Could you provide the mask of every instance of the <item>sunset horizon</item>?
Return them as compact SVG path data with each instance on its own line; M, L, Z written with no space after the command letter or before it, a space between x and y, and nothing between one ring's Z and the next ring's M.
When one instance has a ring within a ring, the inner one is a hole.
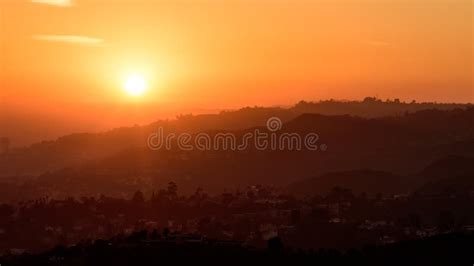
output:
M104 265L225 264L299 265L308 260L315 265L451 265L456 261L472 265L474 238L474 0L0 0L0 265Z
M200 2L144 1L121 1L109 6L106 1L55 0L7 1L0 3L1 16L0 33L1 48L0 99L0 119L7 129L6 136L19 134L20 128L28 128L29 120L50 121L54 124L41 138L49 139L75 132L96 132L129 125L150 123L188 113L214 113L218 110L233 110L248 106L291 106L302 100L361 100L369 96L385 99L398 99L409 102L473 103L472 5L471 1L417 1L396 3L392 1L356 1L351 0L291 2L285 1L204 1ZM125 85L131 76L147 86L136 93ZM17 138L15 142L21 145L42 140L38 137L24 141ZM38 126L31 126L30 131L39 131Z

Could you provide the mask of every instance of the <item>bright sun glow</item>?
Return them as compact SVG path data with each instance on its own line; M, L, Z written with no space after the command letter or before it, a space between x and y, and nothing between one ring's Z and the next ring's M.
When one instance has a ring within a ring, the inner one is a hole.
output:
M147 86L145 79L140 75L135 74L128 76L128 77L125 82L124 87L127 93L133 96L138 96L142 95L145 92L146 88L146 84Z

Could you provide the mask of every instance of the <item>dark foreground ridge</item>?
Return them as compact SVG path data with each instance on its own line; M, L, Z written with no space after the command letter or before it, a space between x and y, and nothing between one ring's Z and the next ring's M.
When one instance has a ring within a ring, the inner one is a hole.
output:
M185 263L194 264L201 262L209 264L228 264L235 265L245 263L258 263L263 265L274 264L286 264L291 265L307 263L325 265L329 264L338 265L471 265L474 260L474 233L448 233L416 240L400 242L383 246L368 246L358 250L354 249L342 252L337 250L328 249L310 250L298 250L285 248L278 236L268 240L266 249L258 249L246 246L241 242L209 239L196 235L169 234L166 228L162 235L156 232L138 231L127 237L117 236L108 240L99 240L79 243L69 247L59 246L49 251L39 254L5 255L0 258L0 265L150 265L162 265L166 263L181 264Z

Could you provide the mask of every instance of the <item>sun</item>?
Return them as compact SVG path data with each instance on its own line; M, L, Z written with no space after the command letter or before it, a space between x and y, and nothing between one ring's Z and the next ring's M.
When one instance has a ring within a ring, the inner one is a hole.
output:
M145 79L141 75L137 74L133 74L133 75L128 76L124 84L124 88L129 95L134 96L139 96L143 94L146 90L147 84Z

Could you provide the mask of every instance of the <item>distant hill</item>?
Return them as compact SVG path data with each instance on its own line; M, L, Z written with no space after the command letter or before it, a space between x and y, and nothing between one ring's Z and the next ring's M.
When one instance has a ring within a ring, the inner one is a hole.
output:
M465 194L474 192L474 174L455 176L451 178L446 178L430 182L424 185L416 191L419 193L427 195L432 195L455 194Z
M288 186L288 191L295 195L305 195L326 194L334 187L338 186L350 189L356 193L375 193L379 192L389 194L406 193L416 191L420 193L431 194L440 194L448 192L467 192L474 191L474 159L467 157L450 155L442 158L431 163L419 173L408 176L399 176L388 172L371 170L358 170L326 173L321 175L309 178L293 183Z
M474 192L474 158L459 156L448 156L434 162L428 166L419 173L419 176L425 180L425 184L421 186L417 191L419 193L433 195L456 193L469 193Z
M373 195L378 193L389 194L407 193L410 188L407 178L395 175L387 172L366 169L364 170L347 171L339 172L335 172L324 174L293 183L288 186L288 191L294 195L305 196L318 195L316 194L324 195L330 192L331 189L335 187L341 187L349 189L356 195L364 192L370 195Z
M292 119L288 116L282 118L285 123L277 133L295 133L303 136L308 133L317 133L319 137L318 144L326 144L327 150L310 151L268 150L261 151L250 147L243 151L213 150L209 151L151 150L146 147L146 137L160 126L166 131L178 134L183 132L190 133L193 139L198 132L206 132L211 136L220 133L232 133L239 139L245 134L258 129L263 132L267 131L266 127L252 125L266 122L269 116L275 115L282 110L277 108L270 112L265 109L257 111L250 109L236 113L225 113L215 116L184 116L172 121L162 121L143 127L122 128L99 134L76 134L60 138L55 141L36 144L24 149L17 149L0 157L0 173L5 176L29 175L38 187L53 188L58 193L100 193L102 188L114 196L140 188L151 189L175 180L184 193L192 193L198 187L206 187L210 192L256 184L269 184L277 186L285 186L307 177L317 177L328 172L345 172L357 169L377 169L385 173L348 173L337 177L350 183L351 174L367 179L368 184L380 174L384 180L397 179L404 176L415 176L422 168L437 159L450 155L474 157L474 108L458 109L448 111L428 110L396 116L373 118L365 118L347 115L302 114ZM403 190L405 186L397 181L385 181L392 186L380 187L381 191ZM241 127L236 121L246 121L250 128L218 130L213 127ZM421 186L424 179L417 176L413 186ZM245 117L240 120L236 117ZM353 186L358 191L359 187Z
M102 133L77 133L61 137L53 141L44 141L22 148L11 149L8 154L0 154L0 176L35 175L83 162L104 158L125 150L146 147L146 141L149 135L161 127L167 132L182 133L194 133L215 130L237 130L266 125L266 120L270 117L275 116L285 121L292 119L300 114L288 109L278 108L256 108L243 108L237 111L222 112L218 114L200 115L180 115L174 120L162 120L143 126L126 127L118 128Z
M173 120L163 120L144 126L126 127L114 129L106 132L93 134L89 133L82 133L65 136L53 141L45 141L23 148L11 149L7 155L0 155L0 176L34 175L87 161L103 158L128 149L145 147L147 136L161 127L170 132L181 133L195 133L213 130L232 131L264 126L268 118L275 116L286 122L298 118L288 124L288 130L297 129L301 131L316 130L325 136L335 136L349 132L358 132L363 135L347 136L346 140L353 143L354 137L371 137L377 135L379 139L389 131L396 135L403 134L407 136L425 134L426 141L434 141L439 142L438 135L448 140L457 138L460 140L464 139L462 135L474 135L472 127L474 117L472 105L452 104L420 103L405 103L398 101L383 101L369 97L362 101L350 101L346 102L334 101L306 102L302 101L290 108L274 107L270 108L258 107L248 107L233 111L225 111L218 114L202 115L182 115ZM376 119L366 119L361 117L380 117ZM425 110L428 108L438 108L435 110ZM402 114L416 112L407 116ZM385 114L393 117L383 118ZM450 138L445 138L448 133ZM322 115L311 115L318 113Z
M429 165L418 174L431 180L435 180L453 177L470 175L474 175L474 158L472 158L461 156L451 155L442 158L436 161Z
M375 97L367 97L360 101L347 101L327 100L315 102L299 101L292 109L299 113L317 113L327 115L342 115L347 114L369 118L373 118L387 116L394 116L408 113L412 113L424 110L430 110L434 109L439 110L452 110L458 108L467 108L472 107L472 104L459 104L424 102L418 103L414 101L410 102L404 102L397 99L392 100L388 99L384 101Z

